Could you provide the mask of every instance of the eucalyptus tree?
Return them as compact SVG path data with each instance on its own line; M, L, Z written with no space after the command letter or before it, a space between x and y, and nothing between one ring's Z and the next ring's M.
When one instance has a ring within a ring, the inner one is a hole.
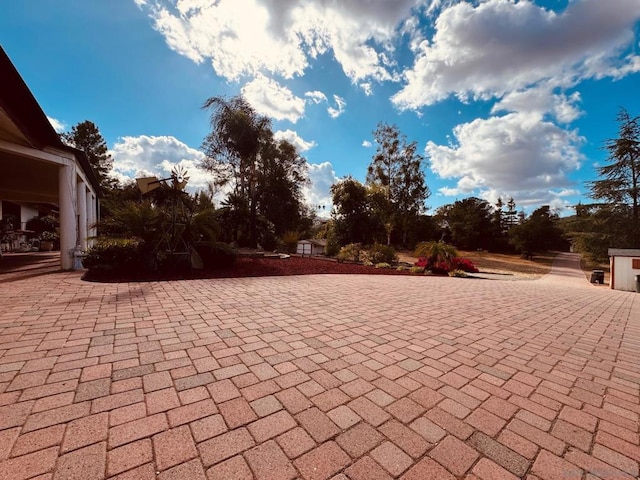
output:
M373 204L376 201L372 197L372 189L350 176L348 176L332 185L331 189L333 208L332 215L334 226L334 233L337 240L341 245L352 243L372 243L376 240L381 229L381 219L374 212Z
M424 157L417 152L417 141L408 142L406 136L402 134L397 126L384 123L379 123L374 133L374 138L377 145L377 150L368 168L366 181L369 186L375 186L383 190L386 200L386 206L380 210L387 233L387 243L391 242L391 234L393 230L401 230L403 243L406 243L408 230L419 214L425 210L424 202L430 195L430 190L426 184L423 166Z
M302 188L309 182L307 172L307 162L299 153L296 147L286 140L275 141L271 135L267 134L266 140L262 146L259 159L259 168L257 174L256 201L258 212L273 224L275 236L281 237L286 231L295 231L298 227L305 208Z

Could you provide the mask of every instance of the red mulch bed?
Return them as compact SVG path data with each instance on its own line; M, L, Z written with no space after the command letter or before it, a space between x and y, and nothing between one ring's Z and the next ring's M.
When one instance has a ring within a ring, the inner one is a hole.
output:
M395 268L381 269L354 263L340 263L328 260L298 257L292 257L287 259L240 258L233 269L210 272L209 278L247 277L300 275L317 274L381 274L385 275L412 274L408 272L398 272Z
M386 269L378 269L374 267L351 263L341 263L320 259L293 257L287 259L269 258L244 258L240 257L232 268L209 271L177 272L161 272L139 276L132 271L132 275L96 275L89 271L83 276L83 280L101 282L158 281L189 279L226 278L302 275L317 274L350 274L403 275L416 275L406 271L398 271L394 268Z

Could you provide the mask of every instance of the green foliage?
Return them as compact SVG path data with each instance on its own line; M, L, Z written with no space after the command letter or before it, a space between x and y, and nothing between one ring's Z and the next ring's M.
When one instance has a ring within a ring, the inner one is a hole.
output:
M51 215L45 215L32 218L26 222L26 229L35 232L30 235L36 238L41 238L41 235L45 232L51 233L55 233L59 227L59 220L55 217Z
M406 271L410 271L410 268L412 267L408 267L403 265L398 265L400 266L397 266L396 270L400 272Z
M608 262L609 258L608 253L608 248L616 248L616 236L612 234L592 232L578 233L574 231L572 238L575 251L582 253L592 261L596 263L603 263Z
M272 251L276 249L279 243L279 239L275 232L275 227L272 222L260 215L257 219L257 224L258 240L260 245L264 251Z
M102 219L98 225L101 236L112 238L139 238L149 247L154 248L161 242L163 235L163 224L169 221L170 217L170 212L163 208L157 208L149 199L141 202L129 201L119 205L113 205L112 208L111 216Z
M365 251L363 255L367 260L373 264L386 263L392 264L393 263L397 263L398 257L393 247L376 243L374 245Z
M203 269L206 271L229 268L235 264L237 257L237 252L226 244L218 242L195 242L194 248L202 260L203 264Z
M256 187L258 166L257 161L263 139L271 127L270 119L259 114L241 95L230 98L212 97L206 100L202 107L211 111L210 123L212 131L204 138L202 148L206 156L202 163L203 167L214 174L214 182L220 186L233 182L235 194L246 200L249 212L248 223L250 247L257 247L257 210Z
M240 95L229 99L217 97L208 98L203 107L211 112L211 131L203 141L202 149L206 156L201 166L214 175L214 184L218 186L230 185L234 188L224 207L229 211L224 220L233 226L234 242L256 248L258 240L264 248L275 246L278 237L288 230L297 230L303 220L304 206L302 188L308 182L306 161L299 153L295 146L285 140L274 140L270 119L260 114ZM269 225L272 231L261 231L259 227ZM266 221L261 222L258 217L263 217Z
M406 136L400 132L397 126L384 123L379 123L374 133L377 150L368 168L367 177L367 185L372 187L372 193L381 193L374 197L374 210L380 222L386 226L387 244L391 243L391 235L394 231L400 234L402 243L406 245L411 227L416 218L424 209L424 202L430 195L430 191L425 182L425 177L423 169L423 156L417 153L417 142L408 142Z
M340 244L338 240L334 234L327 237L327 243L325 248L325 252L327 256L331 256L332 257L337 256L340 250Z
M438 221L443 225L450 235L450 242L460 249L466 250L487 249L491 246L492 240L500 234L494 222L493 207L484 200L474 197L470 197L439 208L436 215Z
M295 231L286 231L283 235L281 240L285 246L288 253L295 253L297 248L297 244L299 240L299 234Z
M141 272L150 270L150 265L144 260L149 260L144 241L138 238L102 238L92 247L88 251L82 262L84 267L94 272L115 273L122 273Z
M564 237L570 240L575 250L597 263L608 261L608 248L634 248L638 245L634 238L633 231L630 227L631 207L624 205L578 205L576 209L576 215L559 219L558 226L564 233Z
M40 241L54 242L54 241L58 240L59 236L56 232L48 231L43 231L38 237Z
M406 247L411 250L415 249L415 246L421 241L426 241L437 240L442 235L433 216L424 214L420 214L406 223ZM392 235L392 242L394 238Z
M419 258L427 259L430 264L449 263L452 259L457 257L458 253L455 247L440 241L436 242L433 241L429 242L422 242L417 245L413 255Z
M95 124L88 119L73 126L70 132L65 132L60 135L62 140L67 144L85 152L101 187L108 190L112 187L114 182L109 176L110 171L112 170L113 160L109 152L106 141Z
M306 159L300 156L295 146L284 140L275 141L269 131L262 146L258 161L256 192L257 212L273 224L275 235L280 236L286 231L299 229L303 222L303 215L306 211L303 199L302 189L308 182Z
M425 268L417 266L410 267L410 273L420 274L425 273Z
M360 243L353 243L343 246L337 255L337 261L342 262L347 261L356 262L360 261L360 257L362 246Z
M629 218L629 224L627 228L630 232L636 244L640 243L640 116L631 117L625 109L621 109L617 118L619 124L618 137L607 141L605 147L608 152L608 164L597 168L600 179L587 183L591 191L591 196L595 199L608 201L610 205L615 206L627 205L631 207Z
M183 237L187 245L189 245L199 240L215 241L219 233L219 226L215 209L212 207L206 206L204 209L196 210L192 207L188 208L182 220L185 225Z
M544 206L535 210L530 217L521 224L515 226L509 232L510 240L518 251L527 256L532 256L535 251L547 251L557 249L561 250L566 248L567 244L563 237L562 232L557 225L559 217L555 214L551 213L549 206Z
M379 262L381 263L376 263L375 266L376 269L387 269L391 268L391 264L386 262Z
M347 177L332 185L331 190L334 207L332 214L334 225L334 233L337 242L341 245L352 243L358 243L369 244L374 242L376 238L387 237L380 217L374 214L372 203L375 199L375 192L372 198L371 190L361 183L351 177Z
M468 276L466 272L462 270L453 270L448 273L449 278L450 277L454 277L467 278Z
M141 257L141 265L131 264L130 273L135 275L136 268L145 271L153 271L162 268L188 268L186 261L194 243L201 240L212 241L217 238L219 227L216 213L210 203L168 187L160 187L160 195L140 201L129 200L121 203L112 202L110 215L102 219L98 225L99 232L98 245L104 244L108 246L114 243L115 248L119 248L118 240L137 239L139 243L139 253ZM119 266L115 264L114 269L118 270Z
M132 180L128 182L112 185L112 187L108 189L103 189L103 197L100 202L100 215L103 220L113 216L113 210L117 208L125 203L130 201L137 202L143 201L143 196L135 181ZM98 225L98 234L102 233L100 230L100 225ZM151 196L145 196L145 199L150 200Z
M338 261L346 261L361 262L366 265L370 266L382 264L388 264L397 263L397 256L393 247L387 246L387 245L375 244L368 249L364 249L360 243L356 243L352 244L349 244L341 248L337 256Z

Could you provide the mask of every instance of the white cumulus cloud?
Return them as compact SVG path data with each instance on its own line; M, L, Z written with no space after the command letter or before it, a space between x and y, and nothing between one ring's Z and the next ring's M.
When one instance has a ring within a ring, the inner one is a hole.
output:
M310 61L330 51L347 76L354 82L368 78L383 80L391 77L385 62L391 41L395 36L397 27L423 0L348 0L301 0L136 0L139 7L151 17L155 29L162 34L170 48L198 63L210 61L217 74L230 80L237 80L240 76L268 72L287 78L304 74Z
M421 41L413 67L404 72L405 86L391 99L400 109L416 109L455 96L462 100L498 98L510 92L521 90L552 79L556 86L572 86L583 79L616 76L637 69L640 65L638 57L630 54L620 59L621 54L630 48L634 38L633 27L640 17L640 2L636 0L620 0L605 2L601 0L577 0L569 3L564 11L557 13L528 1L486 0L476 4L461 2L444 9L435 22L436 31L431 41Z
M261 74L258 74L255 79L244 86L241 91L243 95L256 110L260 113L279 120L288 120L294 124L304 115L305 105L304 99L297 97L287 88L268 78Z
M303 186L303 194L307 204L314 208L320 217L328 218L331 212L332 204L332 199L330 191L331 186L339 180L330 162L325 162L318 164L308 164L308 173L310 181L309 185Z
M439 145L429 141L425 151L431 161L431 170L441 178L458 180L456 186L446 188L440 192L445 195L474 194L481 195L485 192L498 191L518 199L532 199L540 192L548 192L553 189L565 189L570 184L566 174L579 168L582 157L580 150L583 140L576 131L562 129L553 123L526 113L509 113L503 116L496 116L459 125L454 130L455 141L448 145Z
M61 133L65 131L66 129L66 125L61 121L55 118L51 117L47 115L47 118L49 122L54 129L57 133Z
M297 148L299 152L304 152L316 146L316 143L313 141L307 141L298 135L297 132L288 129L283 131L282 130L274 132L274 140L285 140L292 144Z
M553 93L551 89L543 86L544 87L532 88L508 93L498 102L492 107L492 114L500 111L528 113L541 118L546 114L551 114L559 123L571 123L583 114L578 105L581 100L581 96L579 92L574 92L570 95Z
M366 148L371 148L372 146L372 142L368 140L364 140L362 143L362 146Z
M172 136L152 136L142 135L137 137L127 136L118 139L110 151L113 161L113 177L121 181L125 181L143 176L156 176L160 178L166 178L170 176L172 168L179 165L188 171L189 181L187 189L193 191L206 189L208 184L211 179L209 174L198 168L198 164L205 157L202 152L189 146Z

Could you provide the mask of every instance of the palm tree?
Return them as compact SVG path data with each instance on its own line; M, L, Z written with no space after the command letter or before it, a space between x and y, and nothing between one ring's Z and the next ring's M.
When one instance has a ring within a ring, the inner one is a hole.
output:
M415 256L427 259L427 265L431 266L441 264L451 265L452 260L458 256L458 253L455 247L441 241L435 242L421 242L416 247Z
M257 244L256 166L261 146L270 131L271 121L266 117L258 114L252 106L241 96L236 96L229 99L218 97L211 97L204 103L203 108L211 111L210 121L212 130L203 143L203 147L206 157L202 164L204 168L214 173L217 184L222 185L234 180L236 192L249 199L250 211L250 241L254 248Z

